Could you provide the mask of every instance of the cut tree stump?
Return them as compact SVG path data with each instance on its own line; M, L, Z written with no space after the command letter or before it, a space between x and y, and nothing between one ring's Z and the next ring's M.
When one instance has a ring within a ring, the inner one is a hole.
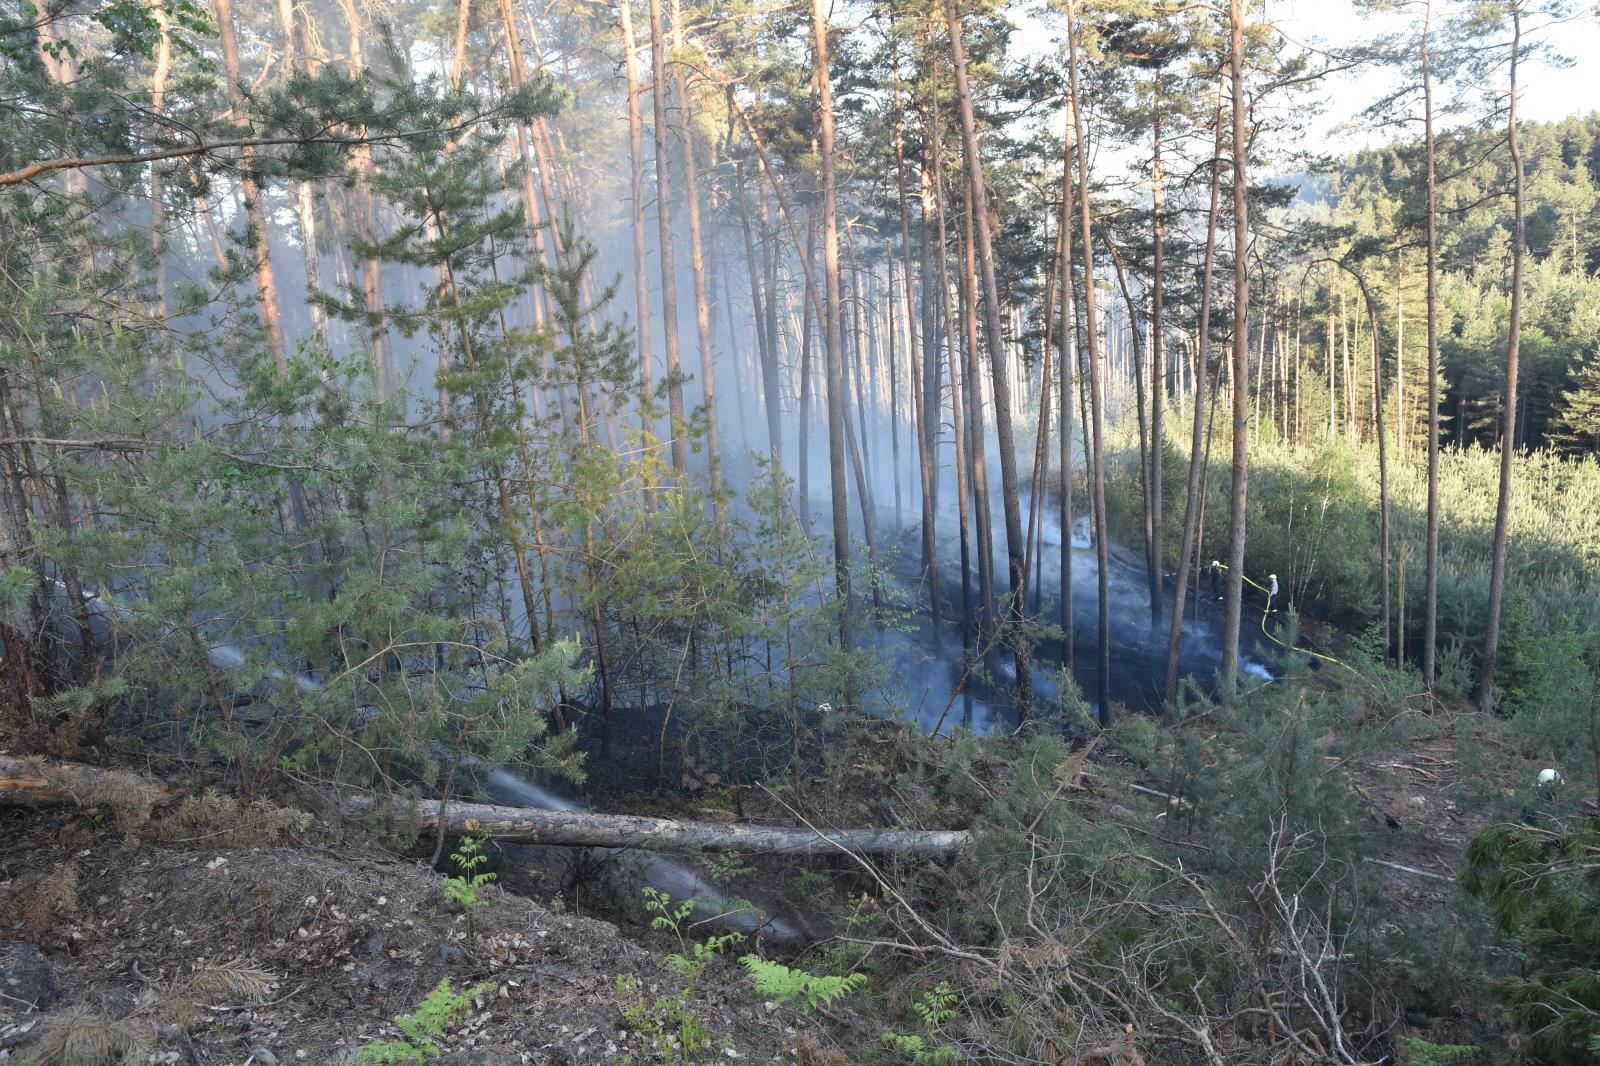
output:
M935 856L962 850L969 841L969 832L941 830L835 829L711 822L452 802L444 805L443 830L446 836L478 835L504 842L582 847L717 851L811 855L848 851L860 853ZM148 777L76 763L0 756L0 805L101 804L137 785L152 799L177 796L179 790ZM346 818L412 823L423 836L440 831L440 801L393 802L370 796L354 796L334 801Z

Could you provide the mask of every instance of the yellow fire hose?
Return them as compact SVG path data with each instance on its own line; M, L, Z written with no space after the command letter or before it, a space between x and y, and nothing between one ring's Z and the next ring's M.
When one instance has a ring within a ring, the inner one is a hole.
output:
M1242 580L1266 595L1266 604L1260 622L1261 631L1268 639L1289 651L1308 655L1342 667L1355 673L1355 669L1337 658L1312 649L1288 644L1269 631L1266 624L1268 617L1272 612L1273 592L1268 588L1246 575L1242 575ZM1222 570L1231 569L1224 564L1219 564Z

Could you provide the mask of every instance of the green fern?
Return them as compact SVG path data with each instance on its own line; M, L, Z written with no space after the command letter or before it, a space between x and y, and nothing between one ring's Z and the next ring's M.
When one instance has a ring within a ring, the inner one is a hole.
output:
M890 1030L882 1033L881 1040L887 1046L922 1066L942 1066L955 1061L958 1055L953 1047L936 1043L931 1036L919 1034L903 1034ZM932 989L925 992L912 1006L924 1029L933 1030L952 1019L955 1015L954 1006L956 996L947 981L941 981Z
M740 959L758 993L768 1000L790 1006L797 1006L805 1013L812 1013L819 1007L827 1007L846 995L863 990L867 984L866 975L859 973L819 976L747 953Z
M451 858L461 873L445 879L443 889L446 896L462 907L467 919L467 938L470 943L475 939L473 912L484 905L479 890L496 879L494 872L477 872L478 868L488 861L488 856L484 853L482 840L468 836L461 839Z
M437 1040L470 1010L474 998L488 991L489 984L481 984L460 993L453 990L449 979L445 978L418 1006L415 1013L397 1016L393 1022L403 1035L403 1039L394 1041L380 1040L369 1043L358 1052L353 1061L381 1066L397 1066L401 1064L421 1064L442 1054Z

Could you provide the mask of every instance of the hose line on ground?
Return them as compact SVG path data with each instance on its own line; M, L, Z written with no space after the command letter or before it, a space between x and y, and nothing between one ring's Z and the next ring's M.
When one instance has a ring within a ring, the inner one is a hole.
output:
M1341 660L1313 649L1292 645L1282 640L1267 629L1267 618L1273 611L1272 604L1275 594L1273 590L1252 579L1246 574L1241 574L1242 580L1266 595L1266 604L1261 618L1260 627L1262 632L1268 639L1289 651L1305 654L1342 667L1355 673L1356 669ZM1217 564L1221 570L1229 570L1228 565Z

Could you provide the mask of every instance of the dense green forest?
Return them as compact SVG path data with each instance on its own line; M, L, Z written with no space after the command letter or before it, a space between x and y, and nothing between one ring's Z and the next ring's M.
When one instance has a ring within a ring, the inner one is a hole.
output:
M0 0L0 1063L350 1062L1273 1063L1591 1063L1600 1051L1600 113L1536 122L1520 112L1527 85L1584 59L1596 12L1561 0L1358 4L1313 42L1260 3L1161 6L1138 0L840 2L289 0Z

